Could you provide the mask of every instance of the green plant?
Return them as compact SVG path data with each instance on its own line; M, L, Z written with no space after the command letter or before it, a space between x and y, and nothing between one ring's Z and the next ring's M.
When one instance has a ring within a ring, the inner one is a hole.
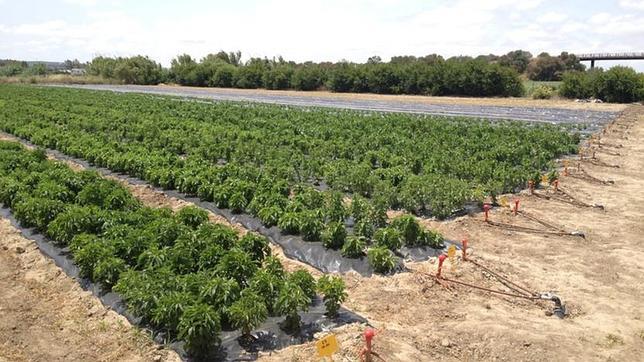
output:
M267 238L261 235L254 233L248 232L240 239L238 243L238 247L242 250L246 252L256 261L260 264L265 258L271 254L271 250L269 244L269 242Z
M338 249L342 247L345 241L347 234L344 224L337 222L333 222L328 224L326 228L322 234L322 238L323 244L326 248Z
M241 297L228 308L226 312L233 328L240 329L244 337L249 337L252 330L256 328L266 320L268 316L268 311L262 298L254 292L248 290L244 290L241 295Z
M352 235L348 237L343 246L341 250L342 255L349 258L358 258L364 256L364 251L367 245L366 238L359 236Z
M245 209L248 203L246 199L242 193L238 192L234 193L234 195L233 193L228 201L228 205L232 212L237 214L242 213Z
M391 226L399 231L403 237L406 244L412 246L417 245L421 232L421 228L417 220L413 216L409 215L402 215L392 220Z
M294 212L286 212L282 214L279 220L278 227L284 232L288 234L297 234L300 229L300 218L298 214Z
M315 280L311 274L305 270L299 269L289 274L287 280L292 283L299 286L307 296L311 299L315 298L316 288L316 284Z
M214 345L219 344L219 334L221 330L220 315L210 306L200 303L186 307L180 319L178 326L178 337L186 342L186 348L189 353L198 357L206 356Z
M345 301L347 297L346 289L344 281L340 277L334 276L324 275L317 281L317 290L322 294L328 316L336 316L341 305Z
M284 329L289 330L295 330L299 328L300 322L300 317L298 313L300 311L307 311L312 299L304 292L300 286L291 281L286 281L283 286L276 303L275 308L277 312L286 316L284 325Z
M119 278L121 273L127 270L127 266L124 260L120 258L116 257L107 257L97 262L94 267L93 271L92 278L95 282L99 282L109 289L111 289L115 285Z
M276 206L269 206L259 209L258 216L264 225L270 227L278 224L279 221L282 214L282 210Z
M195 229L204 223L208 222L208 215L207 211L198 207L194 206L187 206L179 210L176 215L179 220L185 225Z
M555 94L555 90L551 87L544 85L539 85L532 90L532 94L531 95L533 99L550 99Z
M374 235L374 240L377 245L385 247L391 250L397 250L402 246L403 240L402 236L399 230L392 227L386 227L377 230Z
M369 263L374 269L376 272L384 274L391 272L395 268L396 264L396 259L392 252L385 246L377 246L371 248L367 251L367 255Z
M319 215L314 212L306 212L301 215L300 221L300 225L299 229L302 235L304 240L309 241L319 241L324 227L324 223L320 219Z
M169 332L176 332L181 319L181 318L185 310L196 303L194 296L189 293L183 292L171 291L158 297L158 301L155 308L152 311L152 321L157 325L166 328Z

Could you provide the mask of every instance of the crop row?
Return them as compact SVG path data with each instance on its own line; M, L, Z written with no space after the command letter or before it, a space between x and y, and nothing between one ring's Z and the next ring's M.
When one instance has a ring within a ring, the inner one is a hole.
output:
M401 208L418 215L449 216L470 201L480 201L486 196L510 191L549 168L554 156L575 151L578 138L555 126L450 118L293 108L242 103L214 103L184 102L169 98L81 90L6 86L0 86L0 96L4 103L0 110L0 128L42 146L53 148L103 167L144 179L155 185L194 195L237 213L250 213L268 226L276 225L284 232L302 235L305 240L322 240L326 246L341 249L347 257L361 257L368 246L376 269L387 271L394 261L392 252L403 244L442 246L442 236L421 228L409 215L388 225L385 210Z
M126 188L91 171L76 172L63 164L47 160L43 151L27 151L17 143L0 141L0 202L11 209L22 226L35 228L61 247L68 247L81 275L119 293L126 302L129 310L173 338L184 340L188 351L197 356L212 350L222 329L240 329L246 337L270 315L286 316L284 328L293 329L300 327L299 312L307 310L317 292L322 293L329 316L335 315L346 296L341 278L325 276L316 281L307 271L286 272L278 260L271 255L267 239L249 232L240 238L232 228L209 222L205 210L195 207L186 207L174 214L170 209L144 207Z

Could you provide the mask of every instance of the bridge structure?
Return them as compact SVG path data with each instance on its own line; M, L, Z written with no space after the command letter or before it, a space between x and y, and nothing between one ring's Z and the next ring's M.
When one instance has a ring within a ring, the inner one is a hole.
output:
M597 53L575 54L575 56L581 61L591 61L591 69L593 69L595 64L595 60L644 60L644 52L623 52L621 53Z

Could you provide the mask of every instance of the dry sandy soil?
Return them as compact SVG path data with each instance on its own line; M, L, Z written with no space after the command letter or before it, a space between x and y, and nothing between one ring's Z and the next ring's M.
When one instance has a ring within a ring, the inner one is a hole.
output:
M557 292L567 304L570 316L563 320L547 315L553 304L499 296L458 286L446 290L426 274L435 272L435 261L406 264L413 272L386 277L363 278L356 274L345 275L349 296L345 306L365 316L379 331L373 347L386 361L465 360L619 360L638 361L644 353L644 309L640 304L644 297L641 285L644 250L639 241L644 229L644 106L631 106L602 136L603 142L624 147L598 149L597 156L603 163L621 166L613 168L582 162L583 169L595 177L614 180L615 185L602 185L564 176L559 186L584 202L604 204L606 211L582 207L522 194L521 209L566 229L585 231L586 238L521 233L486 225L479 214L442 222L422 221L452 239L469 238L472 258L532 290ZM37 251L36 246L16 233L5 219L0 224L0 317L0 360L174 360L177 356L165 350L155 350L149 339L98 301ZM457 257L456 269L447 262L444 272L447 277L507 291L490 275ZM335 330L341 348L334 360L355 361L360 350L362 325L348 325ZM313 342L262 355L261 360L278 361L318 360ZM179 207L186 204L143 186L132 186L133 191L149 205ZM498 207L490 213L492 220L529 226L536 226ZM280 256L290 270L303 265ZM17 253L17 245L24 249L25 253Z

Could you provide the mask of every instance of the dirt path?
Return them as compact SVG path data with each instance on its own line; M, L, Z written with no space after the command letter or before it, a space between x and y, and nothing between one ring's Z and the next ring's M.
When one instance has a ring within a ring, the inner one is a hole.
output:
M641 238L644 231L644 106L631 106L601 140L624 146L617 150L621 156L611 156L598 152L597 157L608 164L618 164L621 168L607 168L584 163L583 167L594 177L615 180L615 185L600 185L568 177L562 177L560 186L586 203L602 203L607 209L583 208L521 194L521 209L552 223L563 225L566 229L586 231L586 239L567 236L544 236L503 230L485 225L480 214L467 216L444 222L424 222L444 232L447 237L459 240L465 236L469 239L473 258L535 291L555 291L567 304L571 316L563 320L547 315L552 309L552 303L501 297L460 287L448 291L417 271L435 272L435 261L407 264L417 273L406 273L388 277L363 278L356 275L343 276L349 287L349 298L345 305L366 317L381 331L375 340L375 350L387 361L461 360L490 360L569 361L610 360L639 361L644 355L644 316L642 280L644 253ZM495 288L503 287L470 263L459 262L454 272L448 262L444 271L447 277ZM291 360L316 360L314 343L290 347L263 359L272 361ZM335 331L342 345L338 360L355 360L360 344L360 330ZM529 225L505 211L496 209L491 214L492 220ZM625 135L621 124L633 123Z

